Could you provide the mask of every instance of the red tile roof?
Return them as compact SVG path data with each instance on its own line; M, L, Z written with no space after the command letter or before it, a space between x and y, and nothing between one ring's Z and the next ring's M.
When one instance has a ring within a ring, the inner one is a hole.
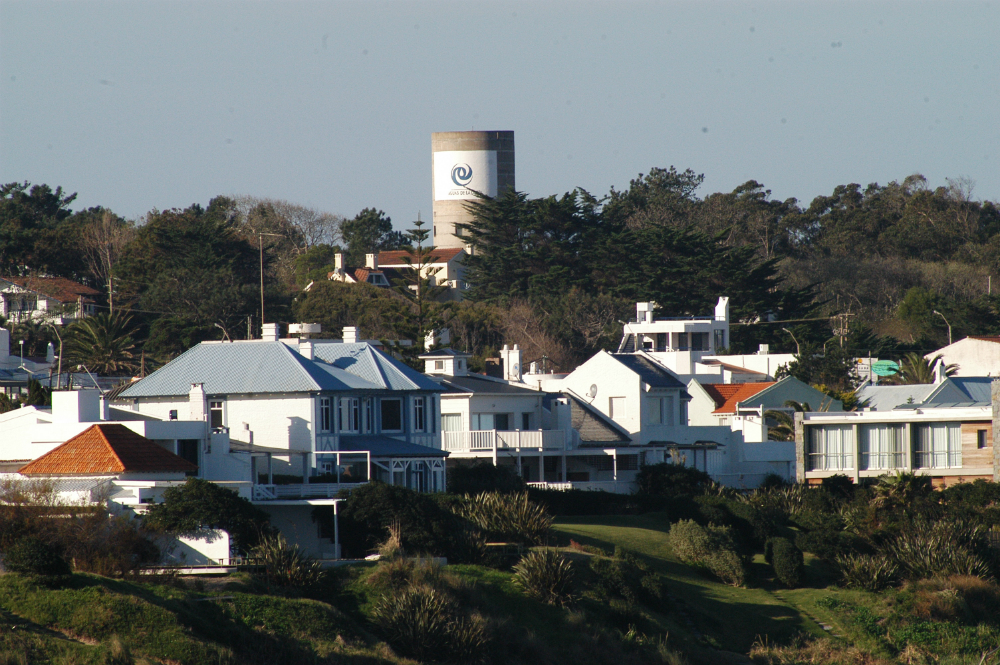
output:
M728 384L704 384L703 387L712 398L717 407L714 414L736 413L737 404L750 398L775 384L775 382L758 382L756 383Z
M131 472L181 472L196 471L198 467L120 424L95 424L51 451L20 469L22 475L98 475Z
M398 251L384 251L379 253L378 258L378 263L380 267L385 265L400 266L409 266L405 260L408 257L412 263L415 259L411 253L405 250ZM453 259L460 253L464 251L462 248L437 248L432 251L426 259L428 263L446 263Z
M91 302L87 296L98 296L100 292L92 288L62 277L38 277L34 276L24 277L9 276L0 278L24 288L64 303L76 302L83 295L85 302Z

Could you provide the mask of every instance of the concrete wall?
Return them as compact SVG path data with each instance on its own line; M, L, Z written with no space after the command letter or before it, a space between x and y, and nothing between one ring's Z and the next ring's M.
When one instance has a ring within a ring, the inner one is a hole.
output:
M966 338L924 356L929 360L939 354L943 355L944 364L958 364L955 376L1000 376L1000 343L991 341Z
M433 153L451 151L470 151L491 150L497 152L497 182L498 194L515 187L515 166L514 131L469 131L465 132L437 132L432 134L432 165ZM455 224L471 222L471 217L465 209L465 200L449 200L441 201L433 200L433 242L436 247L462 247L466 244L463 239L456 235ZM435 190L432 175L432 198Z
M541 395L483 395L479 394L455 396L444 394L441 400L441 414L462 414L462 430L471 430L471 414L478 413L510 414L510 430L522 429L522 413L532 413L532 429L542 429L542 422Z

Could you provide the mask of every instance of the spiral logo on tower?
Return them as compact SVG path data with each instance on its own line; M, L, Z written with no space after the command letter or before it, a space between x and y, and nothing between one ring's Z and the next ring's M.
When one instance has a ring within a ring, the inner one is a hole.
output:
M473 168L468 164L456 164L451 171L451 179L458 187L466 187L471 181L473 177Z

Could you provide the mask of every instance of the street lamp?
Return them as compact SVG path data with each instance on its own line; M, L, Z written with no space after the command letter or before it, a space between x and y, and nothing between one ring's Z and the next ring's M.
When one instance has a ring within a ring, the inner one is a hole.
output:
M24 355L23 350L24 344L24 340L22 339L23 340L19 340L20 350L20 354L21 360L19 369L25 369L25 367L23 361Z
M953 344L952 343L952 329L950 324L944 316L943 314L936 310L934 310L933 313L941 317L945 322L948 328L949 345Z
M56 335L59 341L59 349L57 381L57 390L61 388L61 367L63 352L63 341L57 327L53 324L48 322L43 324L51 328Z
M264 284L263 261L263 257L262 240L263 236L282 237L282 235L278 234L262 232L258 232L259 242L260 264L260 286L261 308L261 318L262 336L263 334L263 326L265 322L264 311Z

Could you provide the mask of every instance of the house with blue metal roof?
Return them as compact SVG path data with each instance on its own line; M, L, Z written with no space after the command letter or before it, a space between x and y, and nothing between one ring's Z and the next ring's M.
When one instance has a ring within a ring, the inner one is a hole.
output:
M237 480L242 474L254 482L253 497L259 501L304 499L321 494L332 496L343 487L375 479L424 491L442 491L445 486L444 453L440 444L440 385L366 343L343 343L335 340L281 339L271 334L270 339L230 342L201 342L155 372L115 393L116 404L142 417L204 421L208 436L199 453L200 475L209 479Z

